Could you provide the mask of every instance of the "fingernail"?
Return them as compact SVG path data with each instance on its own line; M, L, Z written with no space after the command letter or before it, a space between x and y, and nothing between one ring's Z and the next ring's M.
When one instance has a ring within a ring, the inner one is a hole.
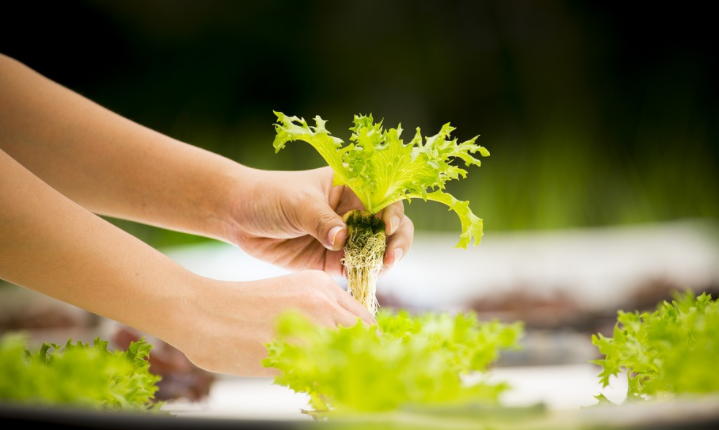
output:
M403 255L403 249L401 248L396 248L394 253L395 257L394 264L396 264L402 259Z
M390 233L393 234L399 226L400 220L398 216L392 216L390 220Z
M334 226L329 232L328 238L331 246L334 247L337 235L341 231L343 227L341 226Z

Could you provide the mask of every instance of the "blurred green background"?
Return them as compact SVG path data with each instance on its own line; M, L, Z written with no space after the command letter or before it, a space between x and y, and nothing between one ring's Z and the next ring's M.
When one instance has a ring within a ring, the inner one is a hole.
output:
M453 135L463 141L476 135L491 153L480 168L471 167L467 180L449 185L449 191L462 200L469 200L475 213L485 220L485 232L618 225L696 218L719 219L719 93L716 79L719 66L713 36L714 15L688 3L665 9L625 2L551 0L405 1L189 1L151 0L113 1L87 0L63 2L24 1L0 6L0 51L20 60L58 82L139 123L183 141L195 144L256 168L289 170L322 167L324 161L303 142L274 154L274 110L310 119L320 114L332 134L347 141L353 115L370 113L390 128L402 123L407 141L419 126L425 136L435 134L445 122L457 127ZM416 201L406 207L419 232L433 230L459 231L459 221L440 204ZM161 247L203 239L118 220L110 220L150 244Z

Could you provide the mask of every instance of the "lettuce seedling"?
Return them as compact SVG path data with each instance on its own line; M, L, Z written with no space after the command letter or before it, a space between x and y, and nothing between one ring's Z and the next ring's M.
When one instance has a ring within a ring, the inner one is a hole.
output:
M601 384L605 387L609 384L610 377L626 371L628 386L626 402L664 398L680 395L700 395L719 392L719 375L716 370L719 362L719 303L705 292L696 298L693 291L689 290L683 294L675 293L673 302L662 302L653 313L625 312L619 311L612 337L605 337L600 333L592 336L592 342L605 358L591 361L603 368L599 376ZM596 398L602 403L612 403L600 393Z
M418 127L410 143L404 144L400 137L402 132L401 123L397 128L383 129L382 122L374 123L372 115L355 115L349 144L345 146L342 140L330 135L322 118L315 116L315 126L309 126L304 119L275 112L277 119L274 146L277 153L289 141L302 140L314 147L334 171L334 185L348 186L364 205L365 211L351 211L343 216L348 228L348 240L344 250L344 260L349 292L373 314L377 313L376 282L382 267L386 244L384 223L376 216L380 211L396 201L418 199L435 201L446 205L459 216L462 230L457 247L466 248L470 243L479 244L483 233L483 221L471 212L468 201L460 201L444 191L446 182L466 177L467 171L453 164L454 159L460 159L467 166L482 164L473 154L489 155L489 150L475 143L478 136L460 143L449 135L456 129L447 122L435 136L423 138Z
M285 386L296 392L309 395L312 410L306 412L316 417L392 411L402 408L456 406L471 404L498 405L500 395L510 387L502 381L490 381L487 372L503 350L520 348L519 341L523 333L523 323L504 324L497 321L480 321L473 312L452 315L448 313L430 313L411 315L406 311L394 312L382 309L377 316L377 325L368 326L360 321L353 327L328 328L316 325L300 313L288 312L279 317L276 338L267 344L268 356L261 362L264 366L278 369L280 373L275 379L275 384Z
M164 402L156 402L154 398L160 376L150 373L148 358L152 345L141 339L131 343L126 351L116 350L111 352L108 348L108 342L96 338L92 344L69 340L65 345L45 343L37 350L27 349L25 335L10 333L0 338L0 401L17 404L55 406L108 410L139 411L159 411Z

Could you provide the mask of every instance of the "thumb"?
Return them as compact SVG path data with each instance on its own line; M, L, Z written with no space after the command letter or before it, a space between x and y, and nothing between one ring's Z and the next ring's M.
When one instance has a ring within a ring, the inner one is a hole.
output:
M340 250L344 246L347 236L347 228L341 216L336 213L329 205L323 204L314 204L312 205L306 205L302 210L302 216L300 217L301 228L314 237L326 248L330 250Z

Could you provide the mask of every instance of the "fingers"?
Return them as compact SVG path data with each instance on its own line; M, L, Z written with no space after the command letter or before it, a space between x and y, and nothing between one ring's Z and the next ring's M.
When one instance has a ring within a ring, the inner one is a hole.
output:
M337 313L335 321L337 327L343 327L347 328L350 327L354 327L360 320L365 324L370 325L372 324L348 311L343 308L340 312Z
M355 324L358 317L362 319L366 324L371 325L376 324L376 320L367 309L345 291L338 287L337 298L339 305L350 313L353 319L351 326Z
M383 263L386 271L401 260L409 251L413 242L414 228L413 222L408 217L404 216L397 229L387 240L387 247Z
M305 311L316 321L321 322L325 325L350 327L357 324L358 319L369 325L377 323L369 311L353 298L336 283L332 277L321 271L305 271L296 275L305 279L299 280L310 288L310 293L307 297L306 307Z
M343 247L347 237L347 230L346 225L342 219L329 205L322 201L316 201L312 202L308 202L302 207L298 209L298 218L301 228L314 237L328 250L339 250Z
M412 222L409 218L405 216L403 201L398 201L385 208L380 215L386 226L385 232L387 236L387 248L384 259L384 268L388 269L401 260L408 251L412 243L414 231L414 227Z
M385 232L387 236L390 236L397 232L406 217L404 213L404 206L403 201L398 201L388 206L382 210L381 218L384 222L386 227Z

